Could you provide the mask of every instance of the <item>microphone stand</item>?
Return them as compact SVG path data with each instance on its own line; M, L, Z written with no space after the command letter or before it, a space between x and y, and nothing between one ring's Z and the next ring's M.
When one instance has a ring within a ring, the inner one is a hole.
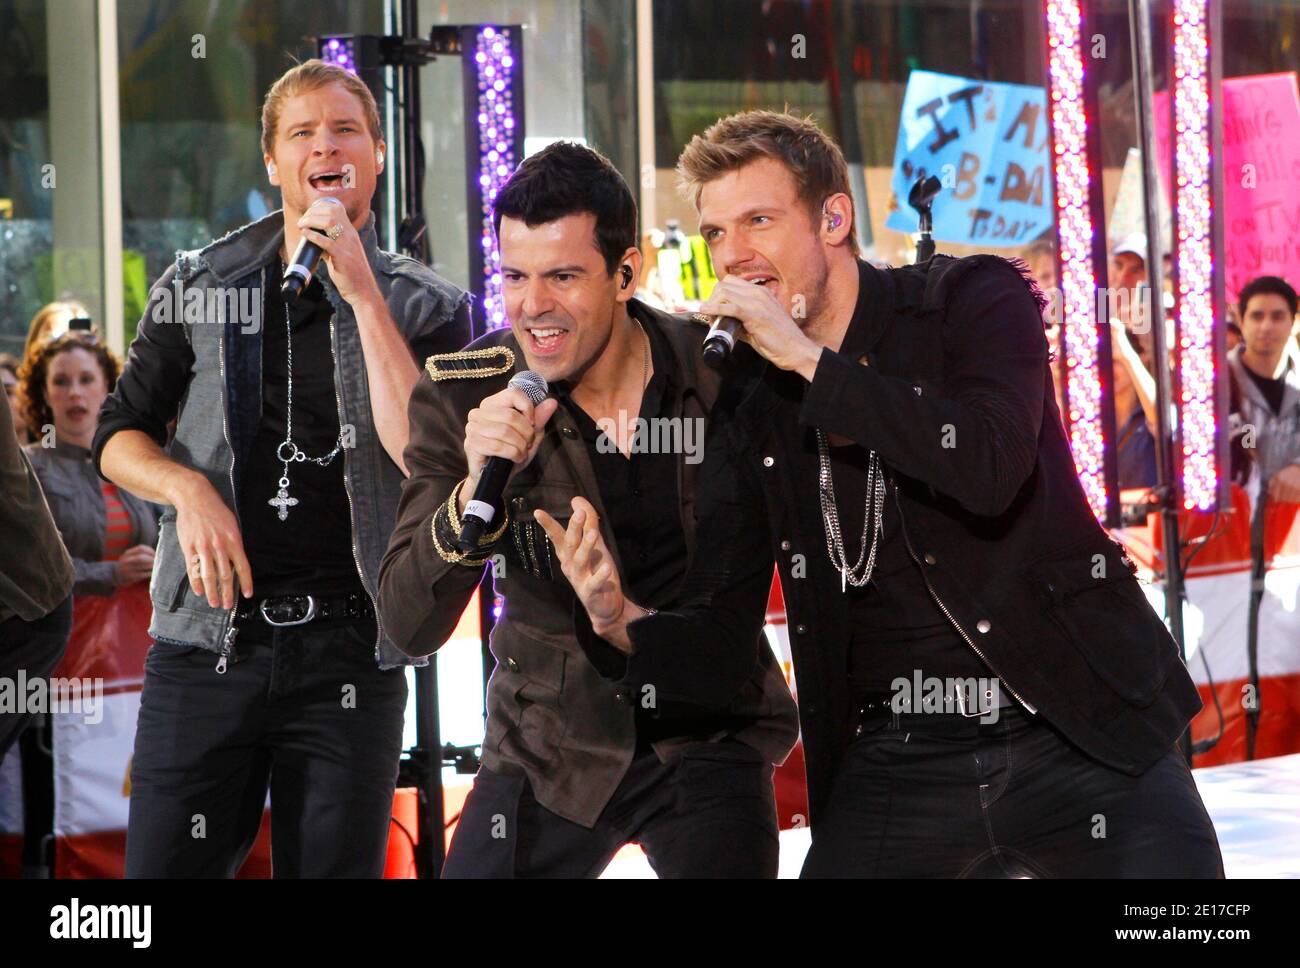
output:
M1251 589L1248 616L1247 642L1248 682L1252 690L1251 703L1246 708L1246 761L1254 760L1261 707L1259 666L1258 661L1260 607L1264 596L1267 567L1265 549L1266 519L1269 501L1267 480L1262 480L1260 490L1251 524Z
M1129 16L1133 47L1132 54L1138 142L1142 146L1148 288L1139 294L1150 293L1150 309L1145 298L1138 300L1141 311L1147 314L1152 336L1152 362L1156 386L1156 436L1157 484L1151 491L1158 505L1162 529L1163 581L1168 625L1184 665L1187 661L1184 615L1185 590L1183 568L1183 545L1177 501L1175 446L1177 431L1173 407L1174 393L1169 365L1167 333L1163 302L1163 241L1158 199L1159 188L1154 132L1152 128L1154 89L1149 0L1129 0ZM1190 723L1177 743L1190 767L1193 759Z
M927 178L919 177L909 193L908 204L918 212L920 237L917 245L916 263L920 264L929 260L935 253L935 244L932 237L932 202L941 190L941 181L932 175Z

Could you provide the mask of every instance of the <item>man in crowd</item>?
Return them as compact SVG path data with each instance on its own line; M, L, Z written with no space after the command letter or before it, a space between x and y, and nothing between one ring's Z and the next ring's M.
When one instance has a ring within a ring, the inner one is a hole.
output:
M1228 354L1229 367L1235 386L1240 427L1254 427L1252 451L1259 470L1261 487L1271 501L1300 502L1300 372L1296 365L1296 335L1300 330L1296 291L1284 280L1275 276L1262 276L1249 281L1239 292L1238 306L1243 342Z

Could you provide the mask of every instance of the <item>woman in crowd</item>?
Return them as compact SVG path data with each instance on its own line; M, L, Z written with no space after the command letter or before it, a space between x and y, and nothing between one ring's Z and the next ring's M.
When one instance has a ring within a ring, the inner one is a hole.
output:
M150 579L158 532L156 507L97 477L89 452L101 404L116 382L121 364L93 333L70 331L37 345L21 367L20 388L26 426L32 442L26 450L43 488L56 523L73 560L76 573L73 595L111 595L119 587Z

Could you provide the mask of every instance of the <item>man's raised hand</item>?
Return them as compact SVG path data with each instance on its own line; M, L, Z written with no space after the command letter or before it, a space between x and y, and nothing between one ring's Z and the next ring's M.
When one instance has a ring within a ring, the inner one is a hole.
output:
M563 572L589 616L594 632L627 654L632 653L632 645L626 631L628 622L646 615L645 611L628 600L623 592L619 575L601 534L598 517L593 506L583 497L574 497L571 503L573 513L566 528L541 508L534 511L534 517L543 527L555 548Z
M544 428L558 406L557 399L549 398L534 406L525 393L518 388L508 387L480 401L480 406L469 412L465 431L464 450L469 473L468 484L476 481L489 457L497 456L515 463L515 473L532 461L544 436ZM463 513L473 489L472 485L461 488L459 512Z

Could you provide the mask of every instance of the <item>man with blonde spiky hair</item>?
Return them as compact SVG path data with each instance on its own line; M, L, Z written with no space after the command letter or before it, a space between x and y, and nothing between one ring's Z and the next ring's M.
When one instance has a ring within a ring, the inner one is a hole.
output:
M625 594L590 515L556 541L566 573L600 639L628 656L625 682L651 682L689 697L698 682L722 696L751 668L774 562L785 594L806 755L812 835L804 876L1223 876L1217 839L1176 741L1201 703L1166 628L1148 604L1121 549L1099 526L1083 493L1052 392L1039 293L1023 267L985 255L880 271L855 256L854 215L843 155L811 120L768 111L724 118L688 145L678 165L721 280L700 311L739 319L749 345L736 348L732 377L712 414L697 506L700 545L712 552L685 584L694 595L653 614Z
M379 563L394 523L408 435L406 405L425 357L462 346L469 338L469 298L418 262L379 250L370 208L387 151L374 98L356 75L313 59L288 70L269 90L262 113L262 150L268 181L282 193L283 209L176 260L154 287L118 386L104 405L92 451L100 474L141 497L166 505L150 589L154 610L132 769L126 876L231 876L239 869L257 833L268 789L271 795L273 869L276 876L379 876L383 869L406 703L405 658L375 618ZM280 293L286 265L304 237L324 252L312 278L288 302Z

